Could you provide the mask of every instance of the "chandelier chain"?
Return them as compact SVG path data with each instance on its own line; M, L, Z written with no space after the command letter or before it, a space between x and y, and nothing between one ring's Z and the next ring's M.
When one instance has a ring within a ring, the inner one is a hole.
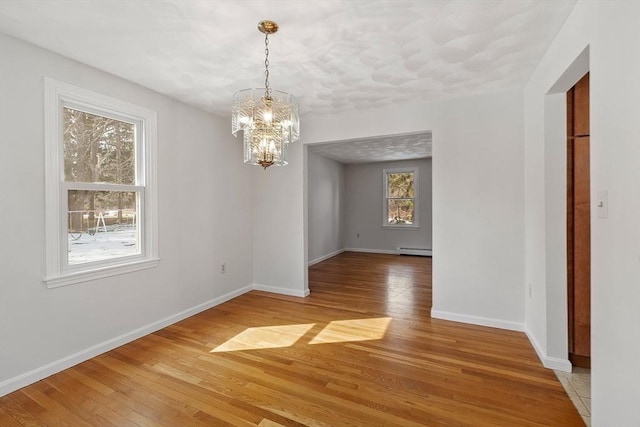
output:
M268 34L266 34L265 37L265 63L264 61L265 67L265 97L268 98L270 97L269 76L269 49L268 47L269 43Z

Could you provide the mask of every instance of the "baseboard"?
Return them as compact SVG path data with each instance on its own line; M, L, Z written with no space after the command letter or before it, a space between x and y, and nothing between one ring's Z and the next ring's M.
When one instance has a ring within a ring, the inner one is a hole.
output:
M291 296L300 297L307 297L310 293L308 288L301 291L264 285L260 284L253 284L253 290L255 290L273 293Z
M14 391L43 379L70 367L149 334L208 309L223 303L252 290L253 286L246 286L183 311L98 344L68 356L22 374L4 381L0 383L0 397Z
M431 312L431 317L433 318L458 322L502 329L523 332L524 330L524 324L521 323L503 320L455 313L440 311L432 309Z
M569 354L569 362L571 363L572 367L575 366L576 368L580 368L591 369L591 358L590 356L586 356L570 353Z
M548 356L543 350L533 335L529 331L526 327L525 329L525 333L527 337L532 345L538 357L545 368L567 372L572 372L572 366L571 362L567 359L562 359Z
M345 249L341 249L336 251L335 251L310 261L308 261L308 267L309 267L316 264L333 257L342 253L346 250Z
M394 250L373 249L363 248L344 248L339 250L338 250L317 258L308 262L308 267L316 264L340 254L344 252L356 252L367 253L388 254L406 254L413 255L411 254L419 255L432 256L432 249L426 249L413 252L411 251L406 251L402 253L398 247Z
M396 250L371 249L363 248L346 248L345 247L344 252L358 252L367 253L386 254L397 254Z

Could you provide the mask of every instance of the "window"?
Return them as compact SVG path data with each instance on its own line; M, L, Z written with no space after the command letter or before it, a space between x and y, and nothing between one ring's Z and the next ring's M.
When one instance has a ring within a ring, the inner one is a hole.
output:
M403 169L387 169L383 170L384 182L383 227L393 227L404 228L409 227L418 228L417 204L418 198L418 168L405 168Z
M51 288L156 266L158 262L157 249L157 209L155 189L156 137L156 113L146 109L50 79L45 79L45 149L46 203L45 207L47 274L45 281Z

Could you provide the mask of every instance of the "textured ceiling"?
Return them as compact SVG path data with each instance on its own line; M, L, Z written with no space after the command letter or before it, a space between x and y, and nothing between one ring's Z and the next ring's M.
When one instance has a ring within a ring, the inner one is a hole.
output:
M573 7L575 0L417 0L413 1L351 0L212 0L208 1L34 0L0 0L0 31L93 66L219 115L228 116L232 94L239 89L264 86L264 37L255 27L261 19L276 20L281 30L270 38L270 86L299 96L301 115L332 113L396 104L421 102L522 87Z
M308 149L318 154L346 164L401 160L431 157L432 135L430 131L416 133L381 136L369 138L348 140L335 143L309 144Z
M48 49L224 117L230 116L231 97L238 89L264 86L264 36L255 27L260 20L271 19L280 24L280 32L270 37L270 87L292 93L299 98L304 138L304 116L319 114L331 114L384 106L425 102L522 87L574 6L576 0L313 0L211 0L207 1L35 0L0 0L0 31ZM431 134L425 133L389 136L312 146L312 150L345 163L427 157L431 155Z

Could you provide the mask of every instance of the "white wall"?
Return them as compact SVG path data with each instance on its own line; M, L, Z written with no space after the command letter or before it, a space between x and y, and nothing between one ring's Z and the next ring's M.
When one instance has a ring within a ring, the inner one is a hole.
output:
M432 219L432 182L431 159L414 160L345 165L346 197L346 208L345 219L346 225L345 244L348 249L388 251L395 253L398 246L432 249L432 231L431 227ZM406 167L418 167L418 220L419 228L403 229L382 228L383 214L383 170L387 168L403 168Z
M522 94L516 90L501 93L456 99L437 103L388 107L376 110L354 111L337 116L305 117L303 135L306 143L337 141L371 136L432 130L433 136L433 315L474 323L517 329L524 328L524 284L523 125Z
M307 269L306 202L306 150L301 143L290 144L288 155L289 163L286 167L270 167L267 171L253 166L253 268L254 288L261 290L302 297L308 295Z
M526 327L543 356L566 358L566 354L557 354L562 348L563 333L555 332L564 327L555 323L567 316L563 308L552 295L563 294L562 265L567 260L550 258L548 251L557 250L548 246L552 224L562 210L548 204L564 203L549 196L549 182L558 176L547 153L554 150L554 140L548 136L549 114L545 109L547 94L556 92L570 85L565 73L584 50L588 48L590 76L591 172L592 202L596 203L598 191L608 190L609 208L608 218L597 218L597 208L592 207L591 241L592 267L591 271L592 367L592 426L640 426L640 79L640 3L633 1L588 2L580 1L527 84L525 91L525 187L526 193L525 250L526 281L532 285L532 296L526 299Z
M307 163L308 183L308 256L310 266L340 252L344 249L344 241L343 237L344 231L345 193L344 164L318 154L308 151Z
M446 126L442 141L434 141L434 224L434 295L432 316L518 330L522 330L524 319L523 230L523 133L522 96L515 92L468 99L464 102L445 102L440 107Z
M0 36L0 394L8 392L65 367L250 289L252 281L251 172L241 165L241 145L230 136L228 122L118 78L9 37ZM160 265L156 268L48 290L42 282L45 274L44 209L43 80L45 76L158 111L159 241ZM227 274L220 274L220 262L227 262Z

